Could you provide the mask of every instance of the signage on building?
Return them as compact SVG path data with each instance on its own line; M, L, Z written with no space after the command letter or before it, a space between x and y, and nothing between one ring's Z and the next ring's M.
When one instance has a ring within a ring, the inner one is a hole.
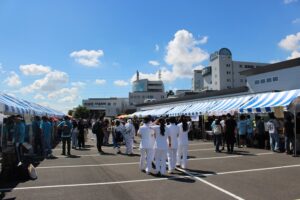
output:
M215 52L211 54L210 55L210 61L212 61L218 58L218 51Z

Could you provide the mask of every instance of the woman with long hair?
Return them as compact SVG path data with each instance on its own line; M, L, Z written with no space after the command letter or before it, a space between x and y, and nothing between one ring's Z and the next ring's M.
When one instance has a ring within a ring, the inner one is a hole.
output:
M167 142L169 135L167 129L165 125L165 121L163 118L159 118L161 119L156 120L155 124L157 125L153 126L152 127L154 131L155 142L154 147L154 155L155 159L156 171L157 172L159 176L164 176L166 173L166 163L168 146L168 142Z

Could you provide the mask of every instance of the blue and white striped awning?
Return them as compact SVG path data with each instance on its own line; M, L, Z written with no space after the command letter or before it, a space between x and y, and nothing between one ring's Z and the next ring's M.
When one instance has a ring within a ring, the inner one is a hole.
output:
M241 106L249 101L255 95L248 95L246 96L234 97L218 100L217 101L215 105L208 110L208 114L211 115L220 115L229 113L232 114L235 112L237 112Z
M193 105L190 103L186 104L183 104L175 106L173 106L175 107L167 112L166 111L166 115L173 116L179 116L185 113L183 112L190 107Z
M167 112L173 108L174 107L166 106L168 107L163 107L150 110L147 114L152 116L159 117L165 114L167 113L165 112Z
M300 95L300 90L289 90L291 91L275 92L270 92L266 93L258 94L251 100L242 106L240 107L239 112L244 113L249 113L272 112L274 107L283 107L286 109L289 104L296 98Z
M202 101L192 104L193 105L188 108L188 110L187 108L184 112L185 115L194 116L198 115L202 115L207 112L207 110L213 106L216 102L217 101L209 101L205 100L207 101Z

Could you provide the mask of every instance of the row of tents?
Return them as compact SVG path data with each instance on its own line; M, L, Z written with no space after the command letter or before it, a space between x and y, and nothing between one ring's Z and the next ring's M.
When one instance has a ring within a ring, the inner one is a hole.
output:
M189 116L210 115L221 115L229 113L261 113L274 112L275 109L281 107L283 111L287 111L292 102L300 96L300 88L295 90L276 92L270 92L254 94L249 94L238 96L209 99L170 105L161 105L154 107L151 109L145 109L134 113L130 116L134 116L143 117L149 115L158 117L163 116L176 116L185 115Z
M0 113L7 115L13 115L17 114L22 115L47 116L52 117L56 117L60 118L64 116L65 114L63 113L47 107L31 102L15 97L11 96L7 94L3 93L0 92Z

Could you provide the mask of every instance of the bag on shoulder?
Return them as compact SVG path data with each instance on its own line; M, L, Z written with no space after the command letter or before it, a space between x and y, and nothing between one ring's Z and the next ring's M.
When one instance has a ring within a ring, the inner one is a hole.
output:
M213 132L216 136L217 135L221 134L222 130L221 129L221 125L215 125L214 130L213 128Z

